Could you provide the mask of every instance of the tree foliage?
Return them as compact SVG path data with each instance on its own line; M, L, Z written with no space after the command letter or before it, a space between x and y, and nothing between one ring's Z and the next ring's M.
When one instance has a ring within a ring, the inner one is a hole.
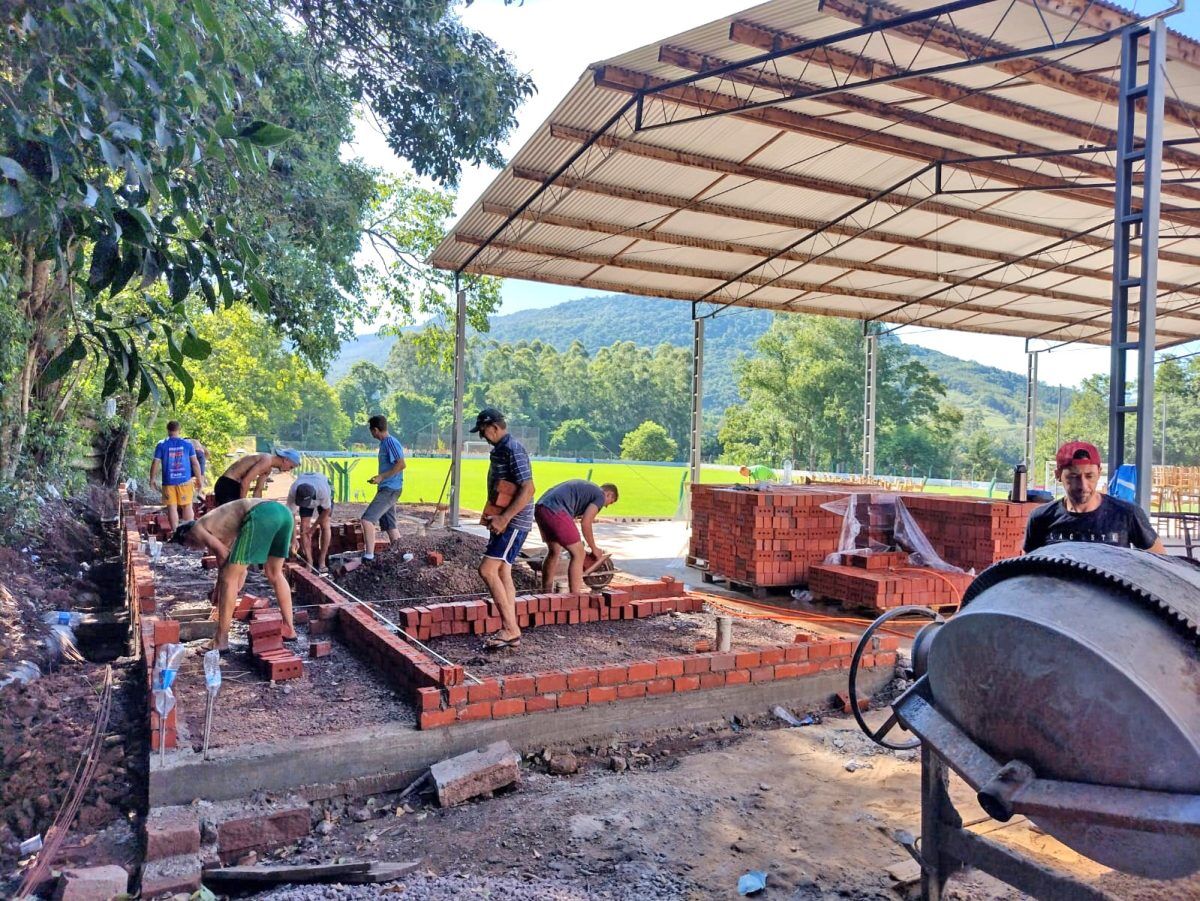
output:
M579 457L594 456L601 451L601 437L591 428L586 420L577 418L563 421L550 435L549 452L554 455Z
M670 461L676 458L678 451L678 445L669 435L664 427L650 420L642 423L624 437L621 447L621 459L644 461Z

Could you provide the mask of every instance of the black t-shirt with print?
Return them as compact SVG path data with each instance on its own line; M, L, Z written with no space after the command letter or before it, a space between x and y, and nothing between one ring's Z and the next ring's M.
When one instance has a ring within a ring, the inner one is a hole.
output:
M1085 513L1073 513L1067 510L1063 499L1045 505L1033 513L1028 520L1024 548L1026 552L1051 544L1076 541L1149 549L1158 538L1145 512L1137 505L1102 494L1101 505L1095 510Z

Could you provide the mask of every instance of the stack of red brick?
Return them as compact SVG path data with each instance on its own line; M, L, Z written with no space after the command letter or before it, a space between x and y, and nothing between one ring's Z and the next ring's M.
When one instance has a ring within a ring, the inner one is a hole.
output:
M837 550L843 517L822 509L822 505L845 496L845 492L818 490L801 486L730 487L699 484L692 486L692 529L689 550L691 557L706 561L710 571L725 578L755 586L778 586L804 583L808 578L809 568Z
M826 639L740 652L706 653L592 667L511 675L447 687L423 687L417 691L420 729L429 729L472 720L497 719L526 714L749 683L804 677L823 670L848 668L854 642L843 639ZM882 635L861 663L866 667L895 666L899 638Z
M1027 520L1039 505L1030 503L1022 504L981 499L927 495L903 496L903 502L935 550L947 563L965 570L973 569L978 572L1000 560L1018 556L1022 553Z
M284 648L282 614L276 609L259 608L253 609L249 625L250 651L262 674L271 681L280 681L297 678L303 676L303 664L301 658L293 652Z
M959 604L964 592L972 580L970 575L909 566L906 553L844 554L849 565L832 565L822 564L812 567L808 586L815 597L839 600L844 609L865 609L877 612L900 606L928 606L934 608Z

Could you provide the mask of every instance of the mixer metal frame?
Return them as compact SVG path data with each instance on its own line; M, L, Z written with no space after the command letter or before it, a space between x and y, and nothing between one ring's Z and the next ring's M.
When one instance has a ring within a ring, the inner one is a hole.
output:
M1036 897L1050 897L1072 901L1100 901L1109 895L965 829L948 793L948 779L951 769L977 791L980 803L991 816L1004 822L1018 813L1036 820L1039 815L1070 816L1078 822L1200 837L1200 795L1140 790L1038 778L1030 767L1016 760L1003 764L981 748L933 705L927 678L922 678L892 704L896 721L921 739L922 837L917 859L922 869L922 895L925 901L940 901L947 878L961 868L974 867Z

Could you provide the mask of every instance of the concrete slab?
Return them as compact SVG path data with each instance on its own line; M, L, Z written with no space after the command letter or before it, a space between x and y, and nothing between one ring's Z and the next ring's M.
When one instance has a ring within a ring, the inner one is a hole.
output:
M705 691L694 691L495 720L467 722L422 732L408 725L385 725L308 738L216 750L207 762L185 747L161 764L152 756L149 783L149 805L154 806L188 804L197 799L220 801L245 797L255 792L295 791L310 800L340 794L375 793L403 788L412 777L433 763L505 739L518 751L583 743L592 738L627 739L669 729L715 723L735 714L757 714L781 704L807 710L825 706L836 692L845 689L846 672L833 669L803 678L736 685ZM861 672L859 684L864 695L880 690L892 677L891 667Z

